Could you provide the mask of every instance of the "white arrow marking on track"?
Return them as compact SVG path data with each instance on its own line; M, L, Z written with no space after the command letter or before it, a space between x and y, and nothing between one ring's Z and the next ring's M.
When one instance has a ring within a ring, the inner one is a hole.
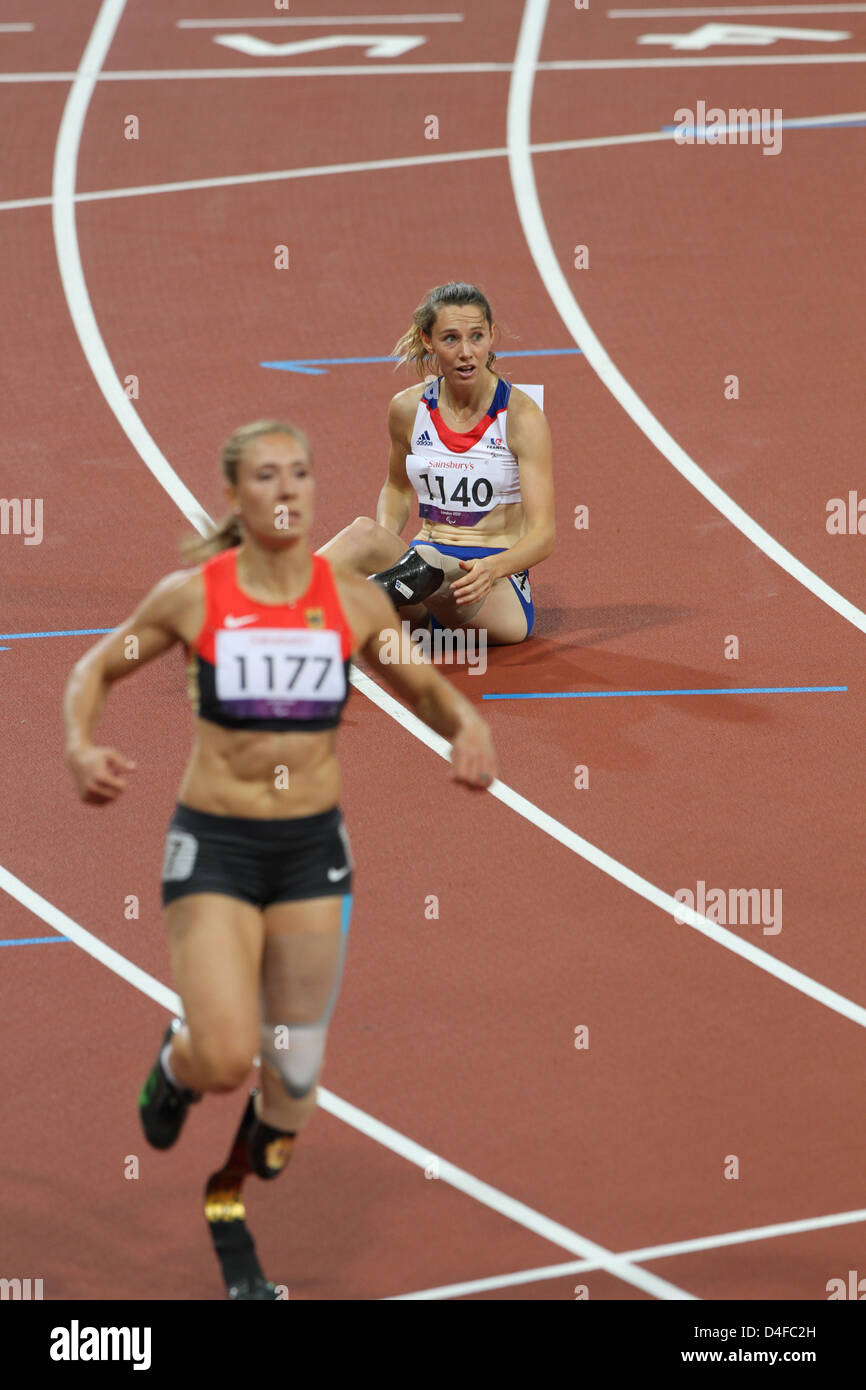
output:
M750 45L767 46L781 39L793 40L835 42L850 39L849 32L798 28L781 28L755 25L707 23L688 33L676 34L648 34L637 37L638 44L663 44L678 50L704 49L716 45Z
M253 57L281 57L336 48L347 45L364 47L366 56L373 58L396 58L426 42L426 38L417 36L357 35L334 35L282 43L273 43L250 34L223 34L212 37L214 42Z

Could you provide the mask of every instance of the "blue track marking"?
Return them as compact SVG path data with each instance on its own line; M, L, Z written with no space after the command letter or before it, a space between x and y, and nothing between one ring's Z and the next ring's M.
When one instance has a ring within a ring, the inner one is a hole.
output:
M739 695L754 694L847 692L848 686L828 686L824 687L784 687L668 689L585 692L550 692L507 694L484 694L481 699L488 700L549 699L580 698L615 698L644 696L701 695Z
M353 357L334 359L300 359L265 361L259 363L260 367L294 372L309 375L318 375L327 374L324 368L341 365L395 363L400 359L390 356ZM497 352L497 359L576 355L582 355L582 350L575 348L532 350Z
M12 633L0 634L0 641L5 641L44 637L54 637L86 635L101 635L113 631L113 627L105 629L89 629Z
M39 938L7 939L0 939L0 947L11 946L22 946L38 944L47 944L57 942L69 942L70 938L59 936L51 936L53 937Z
M798 129L831 129L866 126L866 120L853 118L849 120L844 119L830 122L807 118L787 120L783 119L775 123L768 121L762 125L762 129L772 132L775 127L781 130ZM703 126L665 125L660 129L666 133L682 131L684 136L691 138L703 135L707 132L738 132L739 126ZM749 134L753 128L749 127Z

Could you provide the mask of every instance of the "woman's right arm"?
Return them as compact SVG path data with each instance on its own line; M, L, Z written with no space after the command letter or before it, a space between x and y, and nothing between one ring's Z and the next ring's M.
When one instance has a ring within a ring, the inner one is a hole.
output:
M412 425L417 402L406 398L411 393L405 390L393 398L389 406L388 423L391 444L390 449L388 475L379 495L376 517L378 523L396 535L400 535L410 516L414 497L414 489L408 479L406 468Z
M113 748L95 746L92 741L93 732L103 710L109 688L116 681L131 674L175 644L181 637L177 624L178 613L191 601L200 583L198 573L187 570L174 573L160 581L128 620L89 649L72 668L64 693L63 712L66 742L66 756L79 796L88 804L103 804L116 798L126 785L121 775L136 766Z

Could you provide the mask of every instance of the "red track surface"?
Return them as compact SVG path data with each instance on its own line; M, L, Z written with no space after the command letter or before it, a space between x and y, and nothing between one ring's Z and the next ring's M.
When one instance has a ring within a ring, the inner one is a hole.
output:
M863 1208L863 1029L669 917L492 798L455 787L443 762L356 691L341 733L346 815L358 868L348 967L328 1046L327 1088L529 1207L615 1252ZM866 1002L862 948L865 639L721 518L634 426L582 357L506 362L512 380L544 382L557 466L559 548L534 575L537 633L523 648L493 651L484 677L451 676L465 693L737 686L848 685L848 693L486 703L505 783L666 892L705 883L783 889L784 930L732 929L850 1000ZM83 267L96 319L119 378L140 377L139 416L173 468L213 515L222 510L214 457L238 423L274 413L309 430L319 459L316 544L374 506L386 459L385 406L400 381L383 365L336 367L316 377L262 370L260 360L385 355L427 287L453 277L479 281L512 333L504 348L572 345L526 249L504 158L80 203L76 211ZM783 154L659 143L536 155L534 172L550 237L578 300L613 361L679 443L770 533L861 609L865 538L827 536L825 503L862 483L863 129L786 131ZM222 1290L198 1205L202 1186L236 1126L240 1098L207 1101L171 1156L145 1151L134 1103L166 1016L152 1001L73 945L5 948L4 1085L18 1096L2 1141L8 1211L1 1274L44 1278L46 1298L220 1298ZM57 271L48 206L3 211L4 496L44 497L43 544L0 537L6 633L102 628L118 623L176 558L185 521L116 424L81 353ZM158 893L163 840L191 735L180 656L116 689L99 732L140 764L127 794L105 811L79 805L61 758L58 706L69 666L92 638L40 638L0 651L5 691L3 867L146 971L170 982ZM503 146L509 73L100 82L89 105L78 165L78 191ZM279 1187L251 1190L249 1206L264 1268L297 1299L376 1298L568 1261L576 1256L462 1194L320 1110ZM846 113L863 105L861 65L540 72L532 105L534 142L659 130L682 105L782 107L786 117ZM863 1225L854 1224L657 1260L645 1266L699 1298L825 1299L827 1281L863 1264ZM156 0L129 0L106 69L284 66L298 60L251 60L173 25L180 10ZM67 82L0 85L0 111L30 135L2 151L3 200L46 197ZM0 37L5 71L75 71L100 8L93 0L68 13L34 2L35 34ZM412 26L428 43L399 62L513 61L522 7L513 0L452 25ZM541 58L640 56L635 32L685 28L679 21L616 22L561 6L549 16ZM480 1293L485 1298L570 1298L581 1280L595 1300L648 1295L599 1270ZM3 938L49 935L44 923L4 894ZM866 16L845 16L845 52L866 48ZM303 56L304 65L364 63L357 49ZM591 270L570 270L577 243L590 246ZM276 244L291 246L291 271L272 269ZM217 3L188 0L183 17L209 16ZM139 115L141 140L122 139L127 114ZM440 117L440 141L423 140L427 114ZM123 918L129 893L141 897L141 921ZM739 375L740 400L724 400L724 377ZM577 503L590 506L589 531L572 526ZM723 659L726 635L739 636L740 661ZM574 790L575 765L590 767L590 789ZM128 1154L142 1160L138 1182L123 1179ZM740 1157L740 1180L723 1179L728 1154ZM590 1049L573 1048L577 1024L589 1025ZM430 893L440 895L439 921L423 916ZM22 18L11 0L1 0L0 21Z

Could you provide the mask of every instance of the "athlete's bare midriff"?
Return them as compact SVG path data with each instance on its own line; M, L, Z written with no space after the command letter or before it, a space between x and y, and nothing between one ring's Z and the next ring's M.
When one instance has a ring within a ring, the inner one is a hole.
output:
M524 511L521 503L501 503L488 512L473 527L462 527L421 519L421 529L415 539L445 545L499 549L508 549L517 544L521 537L524 527Z
M341 791L341 774L335 751L335 729L312 732L272 732L230 729L197 718L195 741L177 798L188 807L213 814L256 819L288 818L313 815L326 811L338 803Z

